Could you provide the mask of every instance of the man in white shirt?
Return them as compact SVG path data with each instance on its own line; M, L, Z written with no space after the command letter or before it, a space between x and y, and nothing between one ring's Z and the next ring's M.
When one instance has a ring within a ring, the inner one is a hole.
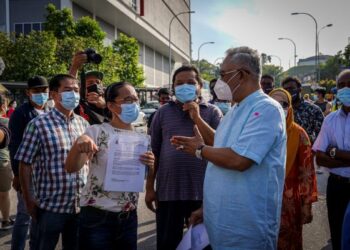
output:
M320 132L314 144L313 149L316 153L317 164L328 168L330 174L327 187L327 199L328 217L332 241L333 250L341 250L342 226L343 220L347 205L350 200L350 113L350 70L345 70L340 73L337 79L337 86L338 92L337 96L343 105L341 109L328 115L325 119Z

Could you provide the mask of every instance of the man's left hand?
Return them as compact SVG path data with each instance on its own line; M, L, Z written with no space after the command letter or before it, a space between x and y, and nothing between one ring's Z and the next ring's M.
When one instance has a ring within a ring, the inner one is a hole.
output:
M194 130L195 136L191 137L177 136L173 136L171 139L171 144L175 146L177 150L179 150L183 151L192 155L195 155L196 150L202 145L205 145L204 141L197 127L198 126L194 126Z
M200 113L199 104L193 101L192 102L186 103L183 106L183 111L188 111L190 116L192 120L196 123L196 122L200 117Z
M97 93L95 92L89 92L91 93L87 93L87 99L88 103L93 104L97 107L102 109L106 107L106 103L103 97Z

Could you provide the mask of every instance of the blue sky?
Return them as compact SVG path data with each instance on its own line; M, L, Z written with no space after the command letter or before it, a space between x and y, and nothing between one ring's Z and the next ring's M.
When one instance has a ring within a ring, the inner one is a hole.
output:
M327 28L321 31L320 36L320 52L323 54L328 54L332 55L343 49L346 45L350 36L350 16L348 13L350 9L350 0L335 0L333 1L325 0L215 0L191 0L191 9L197 12L192 15L192 55L193 59L197 59L198 55L198 46L204 42L212 41L216 43L203 46L200 53L200 57L208 60L212 63L218 58L224 56L225 51L231 47L246 45L256 49L260 52L279 56L282 60L282 66L287 70L289 66L293 66L293 48L291 43L287 41L279 41L277 37L287 37L293 39L297 46L298 59L313 56L315 52L315 25L312 19L305 15L291 16L290 12L308 12L315 16L319 24L319 28L327 24L332 23L333 27ZM272 63L279 65L278 59L273 58Z

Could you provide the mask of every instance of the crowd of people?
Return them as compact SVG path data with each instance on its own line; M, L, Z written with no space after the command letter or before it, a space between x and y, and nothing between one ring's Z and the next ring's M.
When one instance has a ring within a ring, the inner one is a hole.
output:
M211 243L206 249L303 249L302 229L304 225L313 222L312 204L318 200L315 163L328 169L327 204L332 246L334 250L350 250L350 70L341 71L337 79L337 99L342 105L332 113L332 106L325 98L325 91L317 89L317 100L312 102L302 97L302 84L297 77L288 77L282 80L281 87L277 89L273 75L262 75L260 54L247 46L229 49L220 68L220 77L210 82L212 101L206 102L201 96L203 82L196 67L184 64L173 73L172 90L160 89L158 95L161 106L150 118L148 125L151 149L138 158L147 169L145 200L147 208L154 212L156 217L157 249L176 249L182 238L185 227L204 223ZM110 84L105 90L103 86L103 73L96 71L85 72L85 85L80 85L76 75L87 61L86 55L78 52L74 57L68 74L55 75L48 82L44 77L34 76L28 80L27 92L28 102L8 109L6 97L0 94L0 113L5 115L11 112L10 118L0 117L0 208L2 215L2 228L7 229L13 226L11 248L21 250L25 248L28 231L30 249L54 250L61 236L63 249L137 249L137 239L139 194L135 192L119 192L104 190L104 180L107 166L110 138L116 134L133 131L132 123L138 118L140 109L138 96L132 84L124 81ZM17 194L17 213L14 222L9 217L11 183Z

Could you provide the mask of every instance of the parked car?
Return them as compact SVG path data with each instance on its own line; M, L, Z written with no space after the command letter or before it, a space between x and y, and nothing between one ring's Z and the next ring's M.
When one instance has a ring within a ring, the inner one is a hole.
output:
M146 125L145 114L145 113L141 111L140 113L139 111L139 115L136 121L131 124L135 127L138 127Z
M153 114L160 106L160 105L158 101L152 101L148 102L143 106L141 110L145 115L146 120L148 120L152 113Z

